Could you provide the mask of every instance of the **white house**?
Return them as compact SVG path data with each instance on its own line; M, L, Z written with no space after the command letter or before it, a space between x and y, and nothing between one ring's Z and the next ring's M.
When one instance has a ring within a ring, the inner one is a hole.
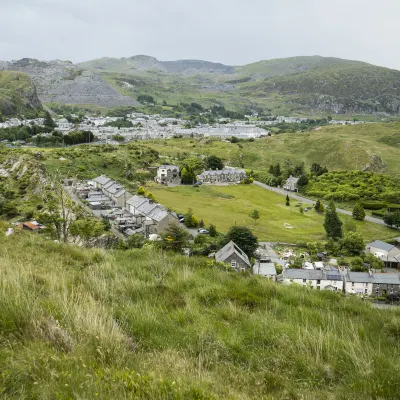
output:
M286 181L283 186L283 189L288 191L297 192L298 192L298 188L297 185L299 178L298 178L291 176L286 180Z
M348 272L345 278L345 292L350 294L371 295L373 291L373 276L371 272Z
M290 269L286 268L280 277L280 281L285 284L291 284L295 283L315 289L320 290L343 291L343 276L337 271L306 270L302 269Z
M400 249L394 245L389 244L379 240L375 241L367 244L366 247L366 252L372 254L384 262L386 268L400 268Z

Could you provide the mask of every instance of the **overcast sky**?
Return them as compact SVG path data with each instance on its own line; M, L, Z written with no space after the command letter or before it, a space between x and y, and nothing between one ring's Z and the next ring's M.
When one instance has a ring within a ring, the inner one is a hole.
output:
M44 60L61 59L79 62L102 57L128 57L139 54L151 55L161 60L200 59L234 65L239 65L266 59L303 55L314 55L331 56L364 61L400 70L400 0L174 0L0 0L0 60L13 60L28 57Z

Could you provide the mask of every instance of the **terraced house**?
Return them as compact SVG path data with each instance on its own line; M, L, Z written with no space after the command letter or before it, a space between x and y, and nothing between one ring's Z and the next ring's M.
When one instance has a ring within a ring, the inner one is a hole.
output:
M201 174L197 176L198 180L203 183L236 183L245 180L247 176L244 169L224 169L222 170L215 170L205 171Z

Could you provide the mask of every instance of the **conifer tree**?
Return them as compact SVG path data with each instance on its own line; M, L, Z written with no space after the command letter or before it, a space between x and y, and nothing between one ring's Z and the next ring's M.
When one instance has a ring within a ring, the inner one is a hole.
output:
M328 238L332 238L334 239L343 237L343 233L342 226L343 224L339 217L338 217L335 205L332 200L328 206L326 210L324 226Z
M354 207L352 213L354 219L362 221L365 219L366 214L364 209L361 203L359 201Z

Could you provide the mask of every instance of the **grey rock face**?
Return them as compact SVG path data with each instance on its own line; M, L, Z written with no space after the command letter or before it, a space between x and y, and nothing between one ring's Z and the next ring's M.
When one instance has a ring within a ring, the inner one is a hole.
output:
M91 104L108 107L123 106L133 106L138 104L135 100L127 96L123 96L115 89L108 84L103 78L96 74L88 71L85 71L68 61L62 61L58 60L49 62L43 62L32 59L21 59L23 60L8 62L0 62L0 69L16 70L27 73L32 79L36 86L39 99L43 102L54 102L64 104L82 104L89 105Z

